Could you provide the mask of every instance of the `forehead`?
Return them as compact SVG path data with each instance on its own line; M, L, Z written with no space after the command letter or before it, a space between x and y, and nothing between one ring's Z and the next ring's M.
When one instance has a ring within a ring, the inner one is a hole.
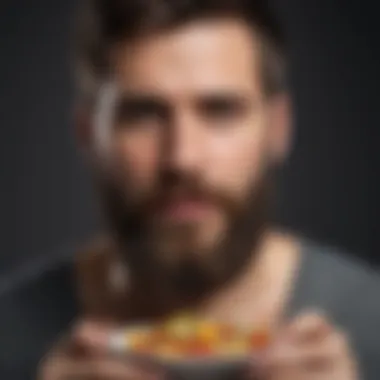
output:
M121 87L130 90L148 91L170 96L178 96L210 90L235 90L257 92L261 88L259 71L260 61L259 44L250 28L242 22L235 20L209 20L194 22L182 27L157 35L146 37L130 43L120 45L115 51L116 65L115 69L116 79Z

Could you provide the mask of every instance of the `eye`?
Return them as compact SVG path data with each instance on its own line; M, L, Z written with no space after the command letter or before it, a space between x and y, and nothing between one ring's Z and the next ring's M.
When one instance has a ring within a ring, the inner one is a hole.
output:
M118 123L124 126L130 126L145 125L154 123L159 122L166 117L167 111L166 106L154 100L148 99L124 99L117 108L116 119Z
M211 121L225 122L237 119L244 116L248 109L247 103L244 100L230 97L221 97L219 98L215 98L205 99L201 102L200 107L200 111L205 119Z

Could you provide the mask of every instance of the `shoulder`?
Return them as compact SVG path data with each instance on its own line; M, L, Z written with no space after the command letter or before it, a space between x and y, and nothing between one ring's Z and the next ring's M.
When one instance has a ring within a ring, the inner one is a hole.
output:
M71 322L77 316L77 304L75 296L75 289L73 272L72 257L55 257L53 261L44 259L39 262L35 261L19 269L0 281L0 343L0 378L8 378L5 373L16 375L21 371L26 374L30 372L29 377L25 376L24 378L32 378L32 373L41 356L55 340L60 331L67 329Z
M0 280L0 378L8 378L12 375L17 378L33 378L39 361L56 343L58 337L63 333L71 328L71 324L86 314L94 314L104 310L112 311L106 307L112 299L109 295L107 284L107 275L111 260L113 250L110 241L102 236L80 246L71 247L58 255L52 256L29 264Z
M368 303L367 307L375 308L378 307L380 312L380 304L375 302L367 297L357 297L361 294L370 296L376 294L380 291L380 272L356 256L344 250L331 246L313 243L309 243L305 245L306 262L309 268L307 272L310 277L310 281L317 283L324 292L325 297L331 297L336 303L339 299L346 300L351 299L358 303ZM352 303L345 303L341 305L350 308Z
M366 263L355 256L341 249L325 245L308 242L304 246L303 285L305 286L305 290L314 296L319 301L323 302L337 317L341 316L347 318L351 315L357 316L359 311L366 311L371 314L380 313L380 302L378 302L380 289L380 275L378 271Z

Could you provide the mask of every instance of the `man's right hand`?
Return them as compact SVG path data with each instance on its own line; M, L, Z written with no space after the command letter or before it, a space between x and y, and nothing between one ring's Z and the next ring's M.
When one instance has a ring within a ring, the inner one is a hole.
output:
M111 330L101 324L97 324L90 322L85 322L75 329L67 341L48 354L42 362L39 371L38 380L133 380L155 380L164 378L157 368L149 368L145 365L130 360L111 357L108 351L108 338Z

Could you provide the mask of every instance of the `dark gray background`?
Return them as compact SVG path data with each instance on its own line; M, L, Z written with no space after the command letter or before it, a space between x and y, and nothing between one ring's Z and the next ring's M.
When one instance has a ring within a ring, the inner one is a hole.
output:
M380 264L377 237L380 233L377 223L378 206L376 196L380 187L377 180L378 156L377 151L378 143L380 64L377 10L376 1L302 0L279 0L273 2L283 21L291 41L292 75L296 105L297 132L295 149L283 175L278 208L279 219L292 228L332 244L340 246L375 264ZM70 110L73 92L69 69L68 50L69 21L75 5L74 0L2 0L0 4L0 55L1 193L0 201L1 225L0 277L35 265L43 259L71 253L72 247L90 234L97 224L91 186L75 146Z

